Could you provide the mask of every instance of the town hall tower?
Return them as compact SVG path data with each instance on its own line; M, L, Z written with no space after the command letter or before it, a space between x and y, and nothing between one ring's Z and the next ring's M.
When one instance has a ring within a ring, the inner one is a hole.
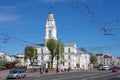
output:
M56 34L57 34L55 21L54 16L52 12L49 12L48 17L46 21L45 30L45 45L47 41L47 40L53 38L57 40L57 38Z

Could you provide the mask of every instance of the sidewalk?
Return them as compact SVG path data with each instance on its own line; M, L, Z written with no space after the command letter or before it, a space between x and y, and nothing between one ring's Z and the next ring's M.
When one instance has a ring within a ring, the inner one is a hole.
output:
M9 70L3 70L5 71L0 71L0 80L6 80L7 76L9 72Z

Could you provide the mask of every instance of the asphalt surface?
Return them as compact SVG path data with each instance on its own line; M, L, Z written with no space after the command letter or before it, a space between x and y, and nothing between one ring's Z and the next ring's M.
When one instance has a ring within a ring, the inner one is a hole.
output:
M45 73L41 75L40 74L39 72L32 73L28 73L27 77L25 78L21 78L17 80L119 80L120 80L120 72L114 73L110 71L98 71L94 70L96 71L79 71L73 72L75 71L67 72L58 73L54 72L50 72L47 74ZM4 71L6 72L1 72L0 75L0 80L5 80L5 76L7 76L8 72L9 71ZM11 80L15 80L17 79L8 79Z
M19 79L22 80L120 80L120 72L116 73L112 73L111 71L92 71L88 72L77 72L65 73L61 73L50 75L43 75L37 76L27 77L24 79Z

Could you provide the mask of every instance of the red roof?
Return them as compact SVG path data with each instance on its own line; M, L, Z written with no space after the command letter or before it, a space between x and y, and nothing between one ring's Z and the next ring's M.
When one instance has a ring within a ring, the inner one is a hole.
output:
M104 55L104 58L112 58L112 57L108 55Z

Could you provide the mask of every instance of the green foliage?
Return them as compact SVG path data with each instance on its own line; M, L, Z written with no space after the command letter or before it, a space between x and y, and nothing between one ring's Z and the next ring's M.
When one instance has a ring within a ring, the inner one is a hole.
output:
M30 62L35 61L33 60L37 59L38 55L37 53L37 49L35 49L31 46L27 46L29 47L26 47L24 53L25 51L25 59L24 57L25 60L30 59Z
M57 60L61 57L62 59L62 55L64 51L64 45L59 41L57 41L57 45L56 48L55 53L57 56L58 57Z
M98 63L98 60L96 56L95 55L91 55L90 58L91 63L94 64L94 65Z
M34 59L33 57L34 61L36 59L37 61L38 54L37 49L34 49Z
M51 69L53 66L53 60L55 56L57 56L57 60L60 58L58 57L62 57L63 51L64 46L61 42L54 39L48 39L47 44L47 48L49 49L51 56Z
M51 68L53 68L53 60L56 55L55 52L57 44L57 40L53 39L48 39L47 42L47 48L49 49L51 56Z
M48 39L47 42L47 47L51 53L51 55L55 56L55 50L57 43L58 42L54 39Z

